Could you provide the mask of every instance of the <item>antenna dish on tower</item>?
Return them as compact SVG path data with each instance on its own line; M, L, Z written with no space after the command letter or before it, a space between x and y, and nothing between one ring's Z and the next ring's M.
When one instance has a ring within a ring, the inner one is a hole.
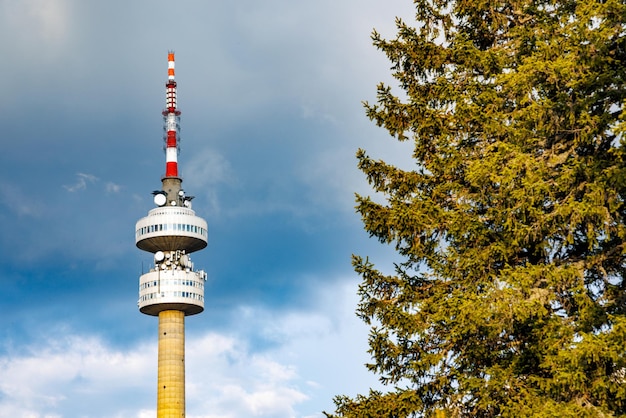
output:
M165 195L161 193L154 195L154 202L157 206L161 206L165 205L167 200Z

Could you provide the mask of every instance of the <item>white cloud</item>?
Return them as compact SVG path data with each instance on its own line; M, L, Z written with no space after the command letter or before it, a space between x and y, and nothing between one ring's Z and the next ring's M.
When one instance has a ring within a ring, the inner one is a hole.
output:
M74 184L70 185L62 185L68 192L72 193L77 191L84 190L88 187L86 186L99 180L96 176L90 174L82 173L77 173L77 180Z
M329 411L334 410L333 397L342 394L353 396L359 393L366 393L370 387L380 387L376 377L367 371L364 364L370 360L367 350L367 336L368 328L354 314L358 302L356 281L352 279L337 279L333 284L317 287L316 283L321 283L314 278L298 278L303 287L311 287L307 293L310 297L310 307L301 310L277 311L253 307L241 307L236 315L240 319L236 326L237 332L250 338L263 340L271 347L262 352L270 359L285 368L277 369L274 376L294 374L293 383L297 383L297 388L307 397L294 406L294 414L276 416L293 418L297 417L322 418L322 410ZM251 416L243 414L234 416Z
M199 417L295 417L294 407L308 397L297 387L298 376L294 366L278 363L271 355L254 353L242 337L238 338L214 334L208 334L189 343L187 364L189 368L187 375L188 416ZM196 415L198 411L212 411L212 415Z
M90 417L138 417L155 414L148 406L153 401L157 360L156 342L144 343L126 350L115 349L96 337L83 337L72 335L58 339L48 339L0 357L0 418L39 417L70 417L89 412ZM294 405L307 397L299 390L291 386L296 375L291 366L282 365L268 357L251 354L244 343L231 337L210 333L198 338L189 338L187 342L187 408L189 417L203 417L200 410L213 411L223 417L249 416L268 417L292 417Z
M76 173L76 179L75 183L68 185L62 185L68 192L73 193L79 191L86 190L89 185L99 183L100 179L96 176L92 174L83 173L79 172L80 173ZM111 181L107 181L104 185L104 190L109 194L113 194L121 192L122 186Z
M119 193L121 190L122 186L118 184L112 183L114 182L107 182L105 186L106 192L109 193Z
M280 418L321 417L321 410L332 410L332 396L342 393L353 395L358 391L364 391L375 380L365 372L365 328L352 314L356 302L355 283L345 281L310 294L315 302L315 309L310 311L274 312L257 308L242 309L240 318L230 334L210 332L195 335L193 321L188 321L186 347L187 417L192 418L228 418L249 417ZM154 416L157 356L156 341L144 341L127 349L115 348L98 337L73 334L62 327L34 344L18 347L14 345L0 354L0 418L53 417L63 418L77 416L131 418ZM253 344L255 331L275 343L264 349Z
M156 356L155 347L142 345L129 352L120 351L107 346L97 338L74 335L65 335L64 330L57 330L58 338L49 337L37 343L0 356L0 418L37 417L60 417L71 416L68 411L102 407L105 412L107 406L98 404L112 398L122 398L125 391L136 391L136 387L149 376L150 360Z

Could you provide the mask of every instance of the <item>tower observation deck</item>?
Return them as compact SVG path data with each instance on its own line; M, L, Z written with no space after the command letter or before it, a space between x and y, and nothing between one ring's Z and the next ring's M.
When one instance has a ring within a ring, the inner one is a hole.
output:
M185 417L184 320L185 316L197 314L204 310L204 289L207 276L203 270L196 270L189 254L207 247L208 238L207 222L195 214L191 204L193 196L188 196L182 188L182 179L178 174L180 112L177 107L174 67L174 52L169 52L168 57L168 79L166 83L166 107L162 112L164 120L166 165L165 175L161 178L162 188L153 192L155 207L135 224L135 241L138 248L153 254L154 263L148 272L140 275L138 308L142 313L159 317L159 352L157 402L157 418Z

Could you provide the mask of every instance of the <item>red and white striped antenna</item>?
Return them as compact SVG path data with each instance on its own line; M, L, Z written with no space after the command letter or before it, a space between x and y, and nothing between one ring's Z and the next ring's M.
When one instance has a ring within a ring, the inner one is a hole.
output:
M173 51L168 51L168 79L166 83L166 109L162 112L164 119L164 129L166 133L164 137L166 158L166 165L165 178L179 178L178 171L178 166L177 162L179 149L180 131L180 116L181 112L177 109L175 73L175 55Z

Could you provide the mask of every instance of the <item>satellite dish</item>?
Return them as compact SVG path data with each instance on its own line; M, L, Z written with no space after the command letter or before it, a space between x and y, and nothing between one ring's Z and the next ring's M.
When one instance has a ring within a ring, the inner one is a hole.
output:
M166 197L164 194L160 193L159 194L155 194L154 198L154 202L157 206L161 206L165 205L166 201Z
M155 261L159 262L163 260L165 257L164 253L161 251L157 251L154 255L154 257Z
M169 203L173 206L176 206L177 204L175 200L173 200Z

